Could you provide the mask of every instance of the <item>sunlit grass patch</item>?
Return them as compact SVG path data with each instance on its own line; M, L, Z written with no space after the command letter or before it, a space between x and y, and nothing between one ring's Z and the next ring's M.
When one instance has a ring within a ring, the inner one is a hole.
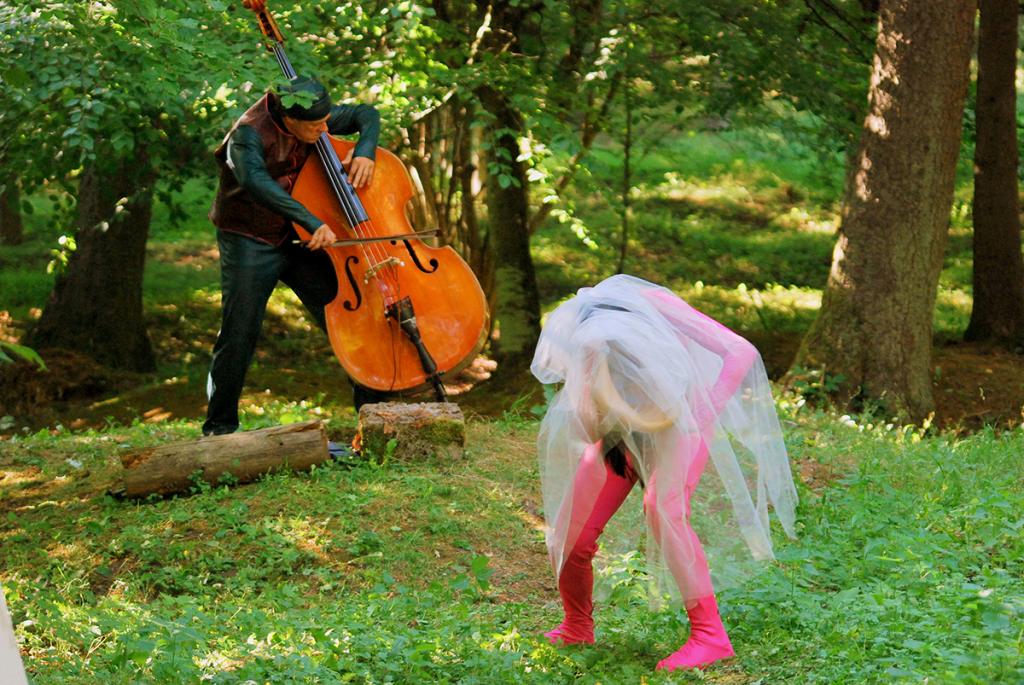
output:
M937 293L936 306L933 321L933 326L937 335L951 339L959 339L968 326L974 299L969 292L959 288L955 289L940 287Z
M762 330L772 332L803 332L813 321L820 306L821 290L772 284L763 289L748 288L744 283L732 288L704 284L698 281L692 284L677 283L677 293L693 306L731 328L742 330Z
M793 230L809 232L822 233L834 238L839 222L838 216L834 211L811 208L803 206L793 206L784 212L773 217L771 225L784 230Z

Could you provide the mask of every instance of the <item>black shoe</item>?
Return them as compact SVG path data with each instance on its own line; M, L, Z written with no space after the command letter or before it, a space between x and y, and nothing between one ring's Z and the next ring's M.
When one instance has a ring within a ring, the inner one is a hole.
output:
M237 431L237 427L233 428L231 427L216 427L210 428L204 427L201 434L205 437L217 435L223 435L233 433Z

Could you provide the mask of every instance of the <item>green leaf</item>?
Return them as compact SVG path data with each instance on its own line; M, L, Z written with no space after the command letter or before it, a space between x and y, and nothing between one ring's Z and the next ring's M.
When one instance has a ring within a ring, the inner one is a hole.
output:
M3 351L6 349L25 360L37 364L41 370L47 370L45 363L39 354L31 348L14 343L0 341L0 360L9 363L14 361Z
M24 88L30 84L31 80L27 72L19 66L14 64L8 64L4 75L4 79L8 85L18 88Z

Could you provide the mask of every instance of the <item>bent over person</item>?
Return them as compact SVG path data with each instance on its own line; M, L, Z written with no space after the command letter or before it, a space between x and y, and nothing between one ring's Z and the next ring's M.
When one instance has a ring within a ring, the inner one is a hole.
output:
M302 168L322 132L340 135L359 133L359 140L344 163L353 186L358 189L372 182L380 123L378 111L370 105L333 105L325 87L312 77L300 77L259 99L233 126L215 152L220 171L219 185L209 217L217 229L222 285L222 323L214 348L207 386L209 403L203 433L207 435L235 432L239 426L238 407L244 379L253 356L269 297L280 280L292 289L320 327L326 331L324 307L337 296L337 279L332 264L322 249L338 239L332 229L289 194ZM375 398L374 391L354 386L356 407ZM293 221L313 234L307 245L297 245ZM295 101L284 107L282 95Z
M772 504L785 531L792 537L797 496L766 373L757 350L740 336L701 313L666 289L630 276L616 276L581 291L548 316L531 368L540 382L563 384L550 402L538 439L547 544L564 610L564 621L545 636L554 644L594 643L593 566L598 537L637 483L642 487L648 561L654 580L665 580L664 588L683 601L690 623L690 637L681 648L658 663L658 670L701 668L734 654L718 610L707 558L721 568L733 552L741 565L743 557L773 558L767 506ZM701 538L713 543L707 555ZM710 460L715 474L704 474Z

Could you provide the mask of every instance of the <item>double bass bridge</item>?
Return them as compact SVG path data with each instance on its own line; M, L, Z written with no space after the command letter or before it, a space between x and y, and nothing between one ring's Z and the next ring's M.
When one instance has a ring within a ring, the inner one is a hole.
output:
M364 284L368 284L371 279L376 278L378 273L382 270L390 266L400 267L405 266L404 262L394 256L390 256L385 259L372 265L364 274Z

